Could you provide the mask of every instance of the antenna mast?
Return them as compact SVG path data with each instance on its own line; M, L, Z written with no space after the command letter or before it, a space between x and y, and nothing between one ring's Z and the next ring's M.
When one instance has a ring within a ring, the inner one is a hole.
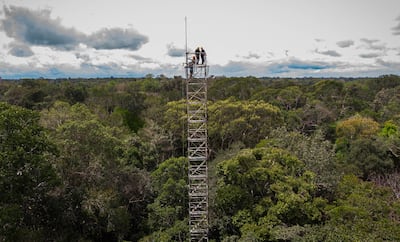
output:
M208 153L207 114L207 76L209 68L205 61L205 52L201 64L192 60L189 64L189 57L196 53L189 53L187 49L187 20L185 16L186 66L185 64L186 74L187 134L188 173L189 187L189 218L190 242L208 242L208 233L209 229L208 214L208 169L207 165Z
M185 62L187 66L188 63L188 48L187 41L188 43L187 36L187 18L185 15L185 53L186 60Z

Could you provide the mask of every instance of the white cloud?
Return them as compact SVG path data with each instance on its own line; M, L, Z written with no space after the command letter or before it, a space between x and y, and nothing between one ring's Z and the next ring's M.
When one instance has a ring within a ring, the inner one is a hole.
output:
M81 33L72 28L67 28L62 26L59 19L50 19L50 10L45 10L33 11L27 8L14 6L4 7L5 18L0 21L0 28L5 32L8 37L12 38L16 41L27 44L35 45L50 46L62 48L69 48L77 44L79 39L83 37Z
M381 54L377 53L367 53L363 54L358 55L362 58L375 58L381 56Z
M365 43L364 47L371 50L380 50L384 51L387 50L386 44L384 43L380 43L379 44L380 40L374 39L369 39L364 38L360 39L360 41Z
M128 29L114 28L110 29L104 28L88 36L83 42L89 46L91 46L96 49L121 49L138 50L144 44L148 42L148 37L142 35L133 29Z
M400 35L400 16L399 16L395 19L399 22L398 23L396 26L392 28L393 31L393 35Z
M185 55L186 50L185 49L176 47L173 43L171 43L167 45L167 55L171 57L184 57Z
M368 44L369 45L371 45L380 41L377 39L373 39L361 38L360 41L361 41Z
M261 57L262 56L258 54L253 52L249 52L248 55L242 57L245 59L260 59Z
M337 46L341 47L342 48L346 48L351 46L354 45L354 41L352 40L344 40L336 42Z
M1 20L0 29L4 30L8 37L12 38L16 41L29 45L46 46L61 49L72 50L82 43L97 49L121 49L138 50L144 44L148 42L148 37L141 34L137 31L133 29L111 28L104 28L94 33L87 35L73 28L68 28L62 25L60 19L51 19L49 10L39 10L35 11L23 7L12 6L8 7L4 7L5 18Z
M320 50L316 49L315 52L319 54L325 55L333 57L339 57L342 55L334 50L318 51Z

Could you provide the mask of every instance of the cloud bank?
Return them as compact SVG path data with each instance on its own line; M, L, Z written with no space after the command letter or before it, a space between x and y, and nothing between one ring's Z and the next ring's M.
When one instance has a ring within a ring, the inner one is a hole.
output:
M59 18L51 18L51 10L32 10L24 7L11 6L0 9L0 31L10 38L9 43L4 43L0 50L0 76L5 79L28 78L103 77L140 77L150 73L156 75L162 74L167 76L184 75L184 70L179 59L185 55L185 49L177 47L171 42L162 42L161 47L152 44L142 49L143 45L149 43L149 37L132 28L103 28L91 33L84 33L77 28L65 26ZM239 49L243 54L236 54L232 52L232 60L219 60L221 64L216 63L212 52L209 59L210 75L243 76L320 77L361 76L377 76L390 73L400 75L400 63L398 59L400 52L400 46L383 42L379 39L354 37L342 37L336 40L314 38L315 43L304 48L304 53L292 48L287 48L270 47L256 51L250 46L246 49ZM387 31L395 38L400 34L400 15L396 20L397 26L388 25ZM296 47L301 45L294 38L290 43ZM157 57L151 56L150 52L156 52Z
M121 49L138 50L141 46L149 41L147 36L141 34L133 29L111 28L110 29L104 28L92 34L87 35L73 28L69 28L62 25L60 19L52 19L50 16L51 12L48 10L39 10L35 11L22 7L13 6L3 8L5 17L0 22L0 29L4 31L6 35L15 41L27 45L45 46L58 49L70 50L76 48L80 43L96 49ZM20 51L14 50L10 52L16 56L22 56Z

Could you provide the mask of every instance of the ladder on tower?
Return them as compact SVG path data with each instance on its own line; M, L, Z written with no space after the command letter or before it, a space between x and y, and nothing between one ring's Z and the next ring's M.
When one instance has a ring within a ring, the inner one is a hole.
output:
M186 61L186 81L187 113L187 151L189 166L188 172L189 184L189 219L190 241L208 241L208 232L209 228L208 215L208 169L207 165L208 151L207 116L207 77L209 68L206 63L200 65L196 64L191 65ZM186 55L192 54L188 52ZM185 59L188 60L188 55Z

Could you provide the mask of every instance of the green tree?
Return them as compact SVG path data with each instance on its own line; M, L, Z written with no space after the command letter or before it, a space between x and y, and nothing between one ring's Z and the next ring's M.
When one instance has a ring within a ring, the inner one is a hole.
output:
M39 110L48 106L51 101L50 95L56 96L57 92L53 85L49 85L48 81L44 80L24 80L18 82L11 86L5 94L4 100L11 104L21 106L30 109Z
M130 236L134 237L143 232L143 220L145 216L145 205L150 198L150 191L149 180L147 172L138 169L130 164L134 163L129 155L131 135L117 127L109 127L100 122L96 115L91 112L84 104L76 104L72 106L66 103L56 103L53 108L42 113L42 123L46 125L59 150L60 155L55 164L63 182L61 192L65 208L62 232L63 231L65 240L78 240L83 238L93 240L117 240ZM129 232L133 226L142 229L133 233Z
M336 133L337 137L336 144L337 156L347 167L348 172L367 178L371 173L381 173L388 171L394 167L394 162L388 153L388 144L381 138L377 136L379 131L379 124L370 118L366 118L359 115L354 116L349 118L338 123L336 127Z
M340 179L340 168L336 162L335 151L332 143L325 139L323 133L319 130L311 135L305 135L295 131L290 132L283 128L279 128L272 131L268 139L261 141L256 147L263 147L274 146L286 150L303 162L304 162L306 170L312 171L315 175L315 182L321 192L333 192Z
M379 133L379 137L381 137L386 144L387 146L388 151L391 155L391 156L395 161L397 168L400 168L400 128L394 121L390 120L386 122L385 122L383 127Z
M355 115L351 117L338 123L336 127L336 134L338 138L338 139L343 138L347 140L354 140L358 138L367 138L377 134L377 133L379 129L379 123L378 123L370 118L366 117L362 117L361 115Z
M77 102L83 103L88 96L88 93L86 88L84 85L75 83L67 82L68 83L63 83L64 85L63 89L64 93L63 93L67 101L71 104L72 104L79 103Z
M279 88L280 89L276 88L267 87L260 89L260 90L252 95L251 100L262 100L268 103L278 106L279 104L278 100L277 99L278 93L283 89Z
M305 170L304 163L281 149L271 148L258 148L250 150L244 150L232 159L219 163L219 179L215 205L220 223L222 237L228 237L234 235L240 236L240 241L278 241L284 239L290 240L294 236L304 230L302 227L307 224L319 223L323 218L323 210L326 204L326 200L315 196L316 187L313 173Z
M396 241L400 240L399 214L400 210L399 201L393 199L393 194L388 189L375 186L370 182L364 182L352 175L345 176L339 185L334 203L326 207L327 221L323 224L312 227L301 237L294 241L388 241Z
M165 131L164 135L170 139L168 143L172 144L173 149L171 156L183 155L182 151L186 146L186 134L187 124L186 105L186 101L182 99L183 100L168 102L165 106L165 110L163 116L163 122L162 126Z
M298 110L299 115L301 120L301 124L299 128L304 133L310 134L316 130L320 129L326 131L327 131L327 127L331 123L337 118L330 108L328 107L322 102L318 100L313 100L315 101L310 101L304 106Z
M341 108L340 109L339 118L343 118L348 117L355 113L365 113L370 112L370 92L364 83L358 81L356 82L349 82L345 83L344 91L344 95Z
M211 84L208 93L209 99L213 101L227 99L231 97L240 100L247 100L262 87L259 79L254 77L235 77L229 78L224 77L215 79Z
M0 212L0 240L9 241L42 241L46 238L54 238L54 224L57 220L57 210L53 209L52 204L57 205L57 201L52 195L59 181L49 159L56 153L54 147L45 134L43 129L39 124L39 117L38 113L19 107L3 103L0 103Z
M375 93L381 91L379 90L393 88L397 86L400 86L400 77L395 75L384 75L377 78L371 78L366 80L366 85L369 89L370 91Z
M144 104L145 96L138 83L134 82L128 84L123 82L109 81L104 83L100 83L88 89L89 95L85 102L90 109L94 111L101 119L110 122L111 126L114 118L119 115L123 118L123 124L131 130L136 132L143 126L144 122L141 118L141 113L144 108Z
M399 106L400 98L400 86L395 87L387 89L383 89L376 94L374 100L372 104L374 110L377 114L378 119L382 121L392 119L394 115L398 114L400 111L400 104Z
M211 103L208 107L208 116L209 120L208 125L208 131L212 148L217 150L229 147L232 144L239 141L243 142L248 147L253 147L260 140L266 137L273 128L278 126L283 120L282 114L279 108L259 100L247 101L236 101L233 99L227 99Z
M148 222L150 229L155 232L140 241L186 241L188 237L188 233L189 229L188 224L188 180L187 176L188 170L188 163L186 158L182 157L178 158L171 158L165 161L151 174L152 180L152 185L155 195L155 201L151 204L148 205L149 215Z
M279 104L279 108L280 107L285 110L290 110L299 108L305 105L305 101L306 101L305 97L301 89L297 86L290 86L286 88L281 90L280 90L276 99Z
M337 111L340 107L342 100L343 102L344 88L344 83L343 81L331 80L321 80L313 86L314 91L313 93L315 98L323 102L328 107L333 111Z
M362 138L355 141L351 142L350 146L345 162L350 165L353 165L357 168L353 170L353 173L360 175L364 178L368 178L372 174L383 174L392 171L395 165L393 159L389 156L387 144L383 140L379 138L368 139ZM358 170L361 173L357 173Z

